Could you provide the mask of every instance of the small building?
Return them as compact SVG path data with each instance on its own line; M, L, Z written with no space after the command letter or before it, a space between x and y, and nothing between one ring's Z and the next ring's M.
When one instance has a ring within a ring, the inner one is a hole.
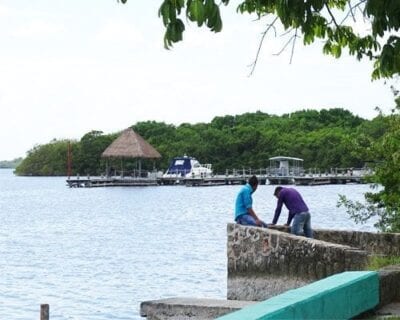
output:
M269 158L270 164L268 178L270 184L294 184L294 178L299 176L304 175L303 159L293 157L281 156L277 156L275 157Z
M102 154L101 157L109 160L118 159L120 160L121 170L121 175L123 175L123 163L124 159L138 159L138 175L140 178L142 174L141 161L144 159L156 159L161 158L161 154L142 137L131 128L127 128L122 132L120 136L111 143L105 150ZM109 173L108 161L107 162L107 176Z

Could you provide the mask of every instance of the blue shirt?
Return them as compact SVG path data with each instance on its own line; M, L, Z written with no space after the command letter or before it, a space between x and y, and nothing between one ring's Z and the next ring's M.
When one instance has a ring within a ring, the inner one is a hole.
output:
M248 214L248 213L247 209L252 208L253 199L252 201L252 196L253 190L249 183L242 187L237 196L235 204L235 220L240 216L244 214Z
M273 224L276 224L279 218L283 203L289 211L287 223L289 226L295 214L304 212L308 212L309 210L303 199L298 191L292 188L282 188L279 194L278 201L273 221Z

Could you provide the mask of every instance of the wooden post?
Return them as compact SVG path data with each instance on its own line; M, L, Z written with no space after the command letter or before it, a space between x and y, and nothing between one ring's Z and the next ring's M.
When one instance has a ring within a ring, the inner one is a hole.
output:
M41 304L40 315L40 320L49 320L49 304Z
M68 142L67 153L67 174L69 180L72 174L72 149L70 141Z

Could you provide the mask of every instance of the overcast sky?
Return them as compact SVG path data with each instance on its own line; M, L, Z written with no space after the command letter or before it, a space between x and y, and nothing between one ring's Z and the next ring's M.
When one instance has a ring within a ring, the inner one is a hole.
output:
M224 29L218 35L189 24L183 41L169 51L163 48L163 26L156 14L161 0L129 0L125 6L115 0L0 0L0 105L1 115L0 138L0 160L9 160L26 154L33 146L64 138L79 139L90 130L100 130L106 133L116 132L140 121L152 120L175 124L209 122L216 116L232 115L260 111L278 115L304 109L344 108L364 118L370 119L376 116L375 107L379 106L386 112L395 105L389 86L382 81L370 81L372 66L368 61L358 62L352 57L345 57L339 60L323 55L318 47L303 47L300 40L291 65L289 50L278 56L274 55L283 44L282 38L272 39L265 43L255 73L249 78L249 65L254 59L261 33L266 26L246 15L237 15L235 2L222 10Z

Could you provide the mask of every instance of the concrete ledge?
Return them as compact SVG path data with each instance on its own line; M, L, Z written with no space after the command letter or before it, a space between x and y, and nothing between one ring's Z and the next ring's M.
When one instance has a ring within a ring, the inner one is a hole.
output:
M147 320L161 320L165 319L174 320L181 320L185 319L200 320L214 319L221 316L243 308L256 303L251 301L226 300L212 299L182 298L171 298L167 299L164 299L142 302L140 306L140 315L143 317L147 317Z
M361 271L354 271L352 272L343 272L315 282L300 288L288 291L282 294L259 303L244 308L240 310L218 318L221 320L240 320L244 319L249 320L286 319L349 319L375 307L379 302L379 278L377 272Z
M400 265L393 265L382 268L378 271L380 283L380 299L379 308L385 305L396 301L400 301Z

